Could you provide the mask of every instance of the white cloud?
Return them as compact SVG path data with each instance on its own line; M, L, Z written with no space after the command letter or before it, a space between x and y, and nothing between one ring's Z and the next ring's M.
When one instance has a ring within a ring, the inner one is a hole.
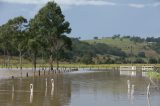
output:
M103 6L126 6L134 8L138 8L141 9L139 8L152 7L156 7L160 6L160 2L154 2L150 4L137 4L139 3L135 4L137 3L122 4L115 2L109 2L109 0L0 0L0 2L16 3L23 4L30 4L43 5L49 1L54 1L58 3L58 4L62 6L62 8L69 8L73 6L80 6L80 5L84 6L88 5L99 6L105 5Z
M26 4L38 4L45 3L50 0L0 0L0 1L4 2L13 3Z
M58 4L63 5L68 5L66 6L75 5L113 5L111 6L116 5L116 3L104 1L105 0L55 0ZM54 1L52 0L0 0L0 1L5 2L12 3L27 4L44 4L48 2L49 1Z
M147 5L141 4L128 4L129 7L138 8L143 8Z
M58 4L65 5L69 5L67 6L72 5L109 5L113 6L117 4L113 2L109 2L102 0L55 0Z

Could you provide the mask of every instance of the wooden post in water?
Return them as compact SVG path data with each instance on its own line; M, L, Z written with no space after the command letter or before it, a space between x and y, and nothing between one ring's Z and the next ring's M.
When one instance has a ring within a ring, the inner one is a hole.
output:
M44 71L44 77L45 75L45 69Z
M71 70L71 65L70 67L70 72Z
M48 76L50 73L50 68L48 71Z
M39 77L40 75L40 69L39 71Z
M29 76L27 71L26 76L27 78Z

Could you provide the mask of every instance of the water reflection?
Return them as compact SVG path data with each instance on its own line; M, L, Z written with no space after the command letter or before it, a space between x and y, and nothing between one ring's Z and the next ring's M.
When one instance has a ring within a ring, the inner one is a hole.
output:
M14 85L12 85L12 97L11 95L12 98L12 102L14 99Z
M147 98L148 106L151 106L150 93L150 82L147 87Z
M120 75L124 75L134 77L145 77L146 76L146 72L140 71L128 71L124 70L126 71L121 70L120 73Z
M133 105L134 97L134 92L135 86L136 85L132 84L131 93L131 102Z
M150 96L147 96L147 98L148 106L151 106L151 101Z
M146 87L149 82L148 78L135 76L135 77L123 75L122 74L121 76L119 71L109 72L111 71L103 72L97 71L95 72L86 72L82 73L78 72L79 73L59 74L55 75L46 77L33 77L18 79L12 79L0 80L0 106L4 106L8 105L15 106L107 106L105 105L112 106L143 106L141 105L147 106L151 106L149 104L151 101L153 106L159 106L160 104L158 100L159 100L160 96L159 91L152 89L152 93L146 101L147 94L146 96ZM33 92L32 90L31 92L29 88L30 84L33 84ZM150 97L155 99L151 100L150 102ZM11 101L13 102L8 102Z
M131 100L131 88L130 85L131 87L130 81L131 80L127 80L128 92L128 99Z
M47 87L48 85L47 78L44 80L46 80L46 84L45 93L45 98L47 95Z

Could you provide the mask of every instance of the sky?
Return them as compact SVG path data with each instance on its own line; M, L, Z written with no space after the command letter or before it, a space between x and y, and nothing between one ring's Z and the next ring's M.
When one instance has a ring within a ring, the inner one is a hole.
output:
M72 31L70 35L68 36L75 37L80 37L83 39L91 39L96 36L99 37L109 37L115 34L128 35L134 36L149 37L153 36L155 37L159 37L160 33L160 0L53 0L61 6L63 13L65 16L66 21L69 21L71 25ZM44 6L48 1L54 1L52 0L0 0L0 25L4 24L10 19L19 16L23 16L29 20L29 19L33 18L40 8Z

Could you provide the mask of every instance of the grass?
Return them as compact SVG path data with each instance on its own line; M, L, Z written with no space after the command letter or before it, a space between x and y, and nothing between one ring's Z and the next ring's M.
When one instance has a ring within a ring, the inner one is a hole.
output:
M88 42L90 44L99 43L103 43L111 46L114 47L120 48L120 49L128 54L129 53L131 53L131 46L132 48L133 54L135 54L135 55L139 53L137 52L143 52L141 51L145 52L146 56L149 57L147 56L151 57L149 56L153 57L157 57L158 55L159 54L155 52L155 51L148 47L147 43L145 42L136 43L132 41L128 38L122 38L124 39L118 38L114 39L110 38L105 38L101 39L87 40L83 41L85 42Z
M121 48L125 46L125 45L132 44L134 43L128 39L123 39L121 42L121 40L116 38L116 39L109 38L105 38L103 39L91 40L87 40L85 41L91 44L96 43L104 43L109 45L114 46Z
M147 74L147 76L152 78L155 79L160 79L160 73L159 73L155 71L149 71Z
M63 67L70 68L116 68L122 66L131 66L131 65L139 67L144 66L146 66L155 65L155 64L87 64L89 65L83 64L74 64L64 63L66 64L62 63L58 65L60 66L58 67L63 68ZM33 66L33 64L31 63L26 63L21 66L24 68L32 68ZM37 67L41 67L43 65L46 67L50 67L50 64L46 63L44 64L37 64ZM19 67L19 64L12 64L12 68L16 68ZM160 67L160 64L157 64L156 63L156 67ZM56 64L53 64L54 67L56 67ZM0 65L0 69L2 66L3 65Z

